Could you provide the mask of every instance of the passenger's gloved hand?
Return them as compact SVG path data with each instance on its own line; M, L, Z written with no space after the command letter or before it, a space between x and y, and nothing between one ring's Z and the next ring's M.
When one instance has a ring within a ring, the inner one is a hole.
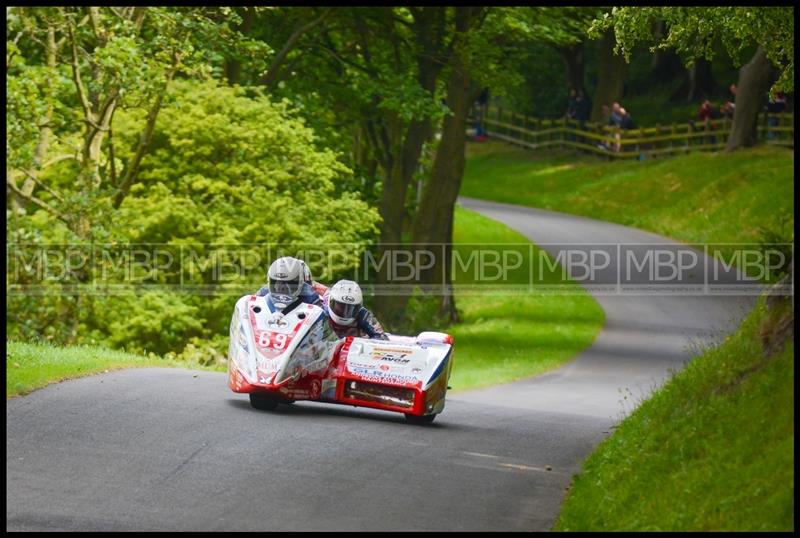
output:
M389 337L384 333L375 333L371 338L371 339L388 340L389 340Z

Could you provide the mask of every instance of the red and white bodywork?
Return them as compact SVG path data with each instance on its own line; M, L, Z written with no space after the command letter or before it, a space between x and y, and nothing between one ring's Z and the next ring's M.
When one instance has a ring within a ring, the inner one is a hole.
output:
M311 400L370 407L404 413L411 422L429 422L443 410L452 364L452 336L437 332L422 332L417 337L391 336L388 341L354 337L337 339L321 307L302 303L286 314L270 311L265 297L250 295L237 300L231 322L228 356L228 384L234 392L250 394L251 404L261 409L273 408L278 403L290 403L295 400Z

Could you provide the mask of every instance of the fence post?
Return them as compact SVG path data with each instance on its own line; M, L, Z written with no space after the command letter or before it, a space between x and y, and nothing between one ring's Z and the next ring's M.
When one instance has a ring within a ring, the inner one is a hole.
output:
M498 105L497 110L497 120L498 124L496 126L497 133L501 133L501 125L498 123L502 121L501 119L502 117L502 107Z
M523 124L522 141L524 142L528 142L527 138L528 136L528 117L525 113L525 115L523 115Z

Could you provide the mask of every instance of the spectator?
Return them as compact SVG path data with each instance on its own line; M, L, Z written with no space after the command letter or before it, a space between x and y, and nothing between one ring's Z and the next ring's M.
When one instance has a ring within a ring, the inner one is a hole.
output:
M488 107L489 95L488 87L484 87L479 95L475 103L477 113L476 114L476 132L475 141L485 141L488 137L488 136L485 126L485 119Z
M625 109L621 107L620 110L621 117L620 124L620 128L627 130L636 128L636 125L631 115Z
M578 103L577 98L577 92L574 88L570 89L567 109L565 114L568 119L577 119L577 107Z
M622 114L622 106L617 102L612 103L611 111L609 117L609 124L617 127L621 127L623 115Z
M614 134L615 141L613 147L614 151L619 152L621 149L621 136L620 129L627 128L623 126L627 113L617 101L612 104L609 120L609 125L616 127Z
M601 105L601 111L603 119L599 126L599 134L603 136L607 134L605 130L605 126L612 124L610 119L611 111L609 105L605 103ZM610 149L608 145L604 139L599 143L597 145L598 148L608 150Z
M578 103L577 92L573 87L570 91L567 109L565 113L566 118L569 120L577 121ZM577 139L573 133L569 133L567 136L567 140L574 141ZM566 125L567 128L572 128L572 125Z
M768 123L769 127L776 127L780 125L780 118L775 115L785 112L787 108L787 103L786 98L783 92L776 92L774 96L770 96L766 107L766 111L768 114ZM771 129L769 129L767 133L767 139L773 139L777 136L776 132Z
M586 96L584 94L583 90L578 90L577 97L577 110L576 117L582 130L584 129L585 123L589 121L591 115L592 103L590 99Z
M702 121L702 129L707 132L716 130L716 125L710 120L715 119L715 112L712 103L707 99L705 99L698 110L698 118L701 123ZM707 142L716 143L716 136L711 136L713 137L707 138ZM694 123L690 122L694 130L696 129Z
M737 87L735 83L729 87L732 96L732 100L725 102L720 109L720 112L727 118L732 120L735 110L735 104L737 92Z

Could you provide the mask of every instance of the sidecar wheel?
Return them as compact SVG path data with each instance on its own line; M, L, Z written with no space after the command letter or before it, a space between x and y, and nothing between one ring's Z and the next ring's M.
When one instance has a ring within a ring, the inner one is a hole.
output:
M254 393L250 393L249 397L251 405L254 409L269 411L276 409L279 402L274 398L269 395Z
M411 424L417 424L419 425L424 424L428 424L433 422L436 416L436 414L427 415L419 416L406 413L405 416L406 420Z

